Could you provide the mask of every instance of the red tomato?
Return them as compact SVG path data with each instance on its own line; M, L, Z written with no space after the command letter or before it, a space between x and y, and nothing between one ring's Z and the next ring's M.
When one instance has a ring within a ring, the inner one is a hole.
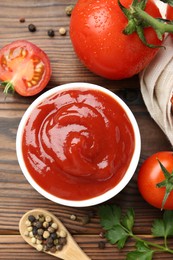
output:
M34 95L38 93L45 88L47 84L50 79L51 73L51 69L50 62L46 54L38 47L32 43L24 40L19 40L11 43L3 47L0 51L0 80L5 81L1 84L6 86L7 90L12 88L22 96L30 96Z
M101 0L97 1L93 0L78 0L78 1L73 10L70 25L70 37L75 51L79 58L85 65L88 68L95 73L106 78L113 79L119 79L131 77L141 71L153 59L159 48L150 48L143 44L135 32L130 35L123 34L123 31L127 25L128 21L118 4L118 0ZM145 35L148 43L156 45L160 45L161 44L152 28L145 28ZM145 11L154 17L161 17L159 10L152 0L148 0ZM121 0L121 2L125 7L129 7L133 0Z
M158 158L159 160L166 169L171 173L173 172L173 152L169 151L162 151L164 152L159 152L155 154L154 154L145 161L139 171L138 178L138 184L139 190L141 194L146 201L153 206L157 208L162 208L162 204L166 189L167 188L163 187L160 188L156 186L159 183L165 180L165 177L157 159ZM164 209L173 209L173 191L171 191L166 202L164 206Z
M173 6L167 5L166 14L166 18L169 20L173 20ZM170 34L173 39L173 33L170 33Z
M166 14L166 18L170 20L173 20L173 7L169 5L167 5Z

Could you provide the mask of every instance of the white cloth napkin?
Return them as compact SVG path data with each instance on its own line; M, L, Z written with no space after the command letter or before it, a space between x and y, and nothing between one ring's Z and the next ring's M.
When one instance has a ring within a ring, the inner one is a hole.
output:
M173 92L173 39L168 35L164 43L165 49L162 48L151 63L150 62L149 66L140 73L140 83L142 96L148 110L151 116L156 122L167 136L173 146L173 115L171 112L171 102L170 100L172 96Z

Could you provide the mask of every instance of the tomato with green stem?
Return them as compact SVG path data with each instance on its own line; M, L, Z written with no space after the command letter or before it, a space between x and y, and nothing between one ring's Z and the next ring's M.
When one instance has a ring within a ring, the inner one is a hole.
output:
M101 0L97 1L93 0L78 0L72 12L70 24L70 36L75 52L84 65L90 70L96 74L109 79L117 79L128 78L138 73L149 64L159 50L158 46L162 45L163 38L166 31L173 31L173 26L164 23L154 18L162 18L158 8L154 2L150 0L146 1L128 0Z
M140 192L142 196L148 203L157 208L165 209L169 210L173 210L173 152L169 151L162 151L157 153L156 153L151 156L147 159L145 160L140 169L138 175L138 187Z
M51 75L51 67L49 59L45 52L37 46L30 42L23 40L17 40L3 47L0 51L0 75L1 85L4 86L4 92L5 94L16 91L18 93L23 96L31 96L36 94L43 90L49 82Z

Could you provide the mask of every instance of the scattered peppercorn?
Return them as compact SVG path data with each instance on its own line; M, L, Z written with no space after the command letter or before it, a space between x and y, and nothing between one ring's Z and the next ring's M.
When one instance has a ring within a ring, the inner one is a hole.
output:
M90 217L87 215L79 218L80 222L82 222L83 225L88 224L90 221Z
M22 17L19 19L20 23L24 23L25 22L25 18L23 17Z
M71 16L71 14L73 10L74 6L72 5L70 5L66 7L65 10L67 16Z
M54 30L50 29L47 31L48 36L50 37L54 37L55 35L55 34Z
M31 32L35 32L36 30L36 26L33 24L29 24L28 26L28 30Z
M104 249L105 247L105 242L103 241L99 241L98 244L99 249Z
M71 221L72 219L74 222L77 218L77 216L73 214L70 216Z
M67 243L67 232L64 230L59 230L59 226L53 220L50 216L38 215L37 216L29 215L28 218L25 223L26 227L25 236L29 237L31 239L31 243L35 246L38 251L49 251L52 253L54 253L63 249L63 248Z
M67 32L65 28L64 27L60 27L62 28L59 28L59 34L63 36L66 35L66 31Z

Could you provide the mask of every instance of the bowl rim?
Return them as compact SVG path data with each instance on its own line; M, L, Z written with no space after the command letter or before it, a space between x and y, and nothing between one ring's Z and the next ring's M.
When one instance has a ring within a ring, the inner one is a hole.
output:
M32 187L43 196L48 199L54 202L65 206L76 207L85 207L97 205L106 201L112 198L117 195L120 191L124 189L133 176L137 167L139 161L141 149L141 138L139 128L136 120L132 112L125 102L118 96L110 90L104 87L95 84L84 82L75 82L71 83L68 83L57 86L45 92L38 97L32 102L24 113L21 119L17 130L16 141L16 153L19 165L23 174ZM35 107L48 97L49 97L59 92L71 89L80 89L81 87L84 89L92 89L104 92L115 99L119 103L126 113L130 121L133 128L135 139L135 145L134 150L131 161L127 170L125 174L119 183L114 187L103 194L89 199L83 200L68 200L57 197L51 194L38 185L34 179L31 176L24 162L22 151L22 140L24 127L31 113Z

